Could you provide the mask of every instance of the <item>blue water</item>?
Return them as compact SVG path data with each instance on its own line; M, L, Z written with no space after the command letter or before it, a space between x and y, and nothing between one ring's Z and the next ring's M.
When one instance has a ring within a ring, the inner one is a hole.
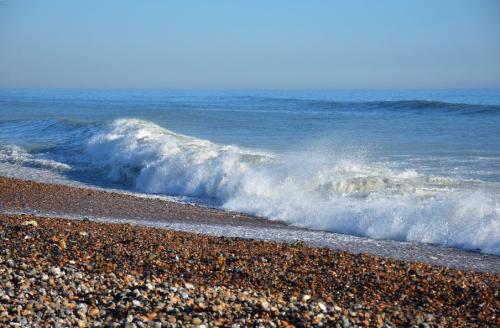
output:
M376 238L427 242L500 254L500 90L402 91L272 91L265 92L247 91L111 91L79 90L28 90L0 89L0 175L60 183L81 183L92 186L171 196L186 200L286 221L291 224L330 231Z

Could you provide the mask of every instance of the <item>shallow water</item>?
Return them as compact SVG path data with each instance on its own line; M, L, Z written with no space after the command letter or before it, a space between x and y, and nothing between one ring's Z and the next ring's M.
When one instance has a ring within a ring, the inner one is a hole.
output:
M154 194L175 196L181 199L286 221L294 225L371 238L432 243L468 249L478 249L485 253L500 254L500 90L435 91L251 92L201 92L45 90L1 90L0 95L0 175L58 183L80 184Z

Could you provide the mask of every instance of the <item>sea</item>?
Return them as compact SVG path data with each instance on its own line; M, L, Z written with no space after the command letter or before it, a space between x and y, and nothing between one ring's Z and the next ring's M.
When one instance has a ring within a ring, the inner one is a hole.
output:
M500 90L369 90L303 91L107 90L46 89L0 89L0 175L44 182L82 186L159 197L250 214L304 228L370 238L433 244L500 255Z

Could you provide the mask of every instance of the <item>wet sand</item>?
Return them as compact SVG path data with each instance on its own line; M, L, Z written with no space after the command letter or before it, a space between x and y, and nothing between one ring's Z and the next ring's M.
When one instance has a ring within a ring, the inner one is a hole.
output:
M126 218L138 220L152 220L174 222L251 226L286 227L284 223L273 221L233 212L222 211L206 207L154 198L139 197L123 193L109 192L95 189L79 188L62 185L58 185L0 177L0 206L6 209L29 210L69 214L78 214L84 216L119 218Z

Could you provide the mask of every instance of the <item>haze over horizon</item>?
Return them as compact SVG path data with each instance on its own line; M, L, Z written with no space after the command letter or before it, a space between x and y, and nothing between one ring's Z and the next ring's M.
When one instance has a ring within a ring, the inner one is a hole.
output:
M0 0L0 87L121 88L192 89L332 89L443 88L500 88L500 2L490 0L468 1L429 1L407 2L388 0L379 2L343 1L314 1L305 3L222 1L213 2L131 1L52 1Z

